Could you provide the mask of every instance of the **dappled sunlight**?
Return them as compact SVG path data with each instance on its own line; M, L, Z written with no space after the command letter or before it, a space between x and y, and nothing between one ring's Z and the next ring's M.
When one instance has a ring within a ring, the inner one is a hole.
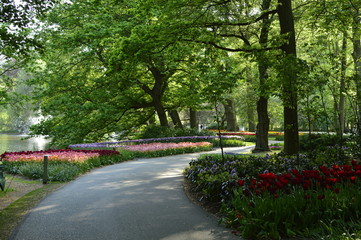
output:
M97 210L96 209L98 208L93 208L95 209L88 209L87 211L83 211L75 215L68 215L66 219L67 221L74 222L74 221L78 222L82 222L89 221L89 219L94 218L95 218L96 215L94 214Z
M156 177L155 175L155 179L162 179L173 178L182 176L182 172L184 172L178 168L174 168L174 169L169 170L165 172L159 173Z
M204 240L206 236L208 240L209 239L216 239L214 238L213 238L211 232L206 230L201 231L191 230L190 231L186 231L178 233L173 234L169 236L160 239L163 240L183 240L187 239L198 240Z
M33 209L30 211L37 212L41 212L41 214L52 214L56 212L57 210L58 205L54 205L56 204L52 205L40 206Z
M140 159L97 169L78 178L50 196L37 207L33 213L36 219L50 218L48 222L42 220L42 228L46 228L48 233L58 232L62 238L62 231L57 230L54 221L61 223L62 229L69 231L73 234L78 234L78 229L85 229L86 235L81 239L93 239L93 235L107 236L111 239L147 239L149 232L155 232L154 239L174 240L181 239L223 239L214 234L219 228L215 219L204 213L202 209L192 203L184 193L182 185L184 168L188 166L189 162L200 154L186 154L168 157ZM38 224L36 220L29 224L32 229L36 228Z

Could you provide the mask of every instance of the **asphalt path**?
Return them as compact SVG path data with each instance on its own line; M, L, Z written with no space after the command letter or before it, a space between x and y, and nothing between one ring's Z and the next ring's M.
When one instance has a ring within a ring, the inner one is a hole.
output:
M121 240L206 240L241 239L232 234L231 230L219 225L217 219L189 200L183 190L183 177L182 173L192 159L196 159L202 152L157 158L139 159L97 169L67 184L44 199L28 214L17 228L10 239L17 240L88 240L103 239L110 240L114 239ZM249 151L250 147L226 148L224 152L232 152Z

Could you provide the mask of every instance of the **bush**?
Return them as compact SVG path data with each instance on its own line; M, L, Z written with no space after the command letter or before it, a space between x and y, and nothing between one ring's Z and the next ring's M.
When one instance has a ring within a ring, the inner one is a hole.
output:
M256 136L254 135L245 135L243 136L245 140L243 141L250 142L256 142Z
M278 135L274 137L276 141L284 141L284 136L282 135Z
M224 139L223 137L222 142L223 147L239 147L244 146L246 145L243 140L235 139ZM212 142L214 147L220 147L220 141L217 137L217 139L214 139L210 142Z
M215 121L214 123L208 125L207 128L207 129L212 130L218 130L218 125ZM220 128L222 130L227 130L227 127L225 123L222 127L221 125Z
M300 143L300 150L303 151L312 151L316 149L321 150L322 150L330 146L340 145L344 145L347 140L347 138L343 138L343 139L342 143L338 135L330 134L308 134L306 135L302 135L299 137Z

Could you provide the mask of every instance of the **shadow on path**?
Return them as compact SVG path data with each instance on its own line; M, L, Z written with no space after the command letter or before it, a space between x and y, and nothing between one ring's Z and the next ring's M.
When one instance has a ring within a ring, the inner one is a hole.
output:
M118 164L94 170L88 174L77 179L50 195L30 212L14 233L11 239L41 240L74 239L85 239L90 240L94 239L149 240L178 240L241 239L231 234L231 230L218 225L216 218L203 211L199 206L193 204L187 197L183 191L182 183L183 179L182 172L191 160L199 156L199 153L189 154L147 159L142 159Z

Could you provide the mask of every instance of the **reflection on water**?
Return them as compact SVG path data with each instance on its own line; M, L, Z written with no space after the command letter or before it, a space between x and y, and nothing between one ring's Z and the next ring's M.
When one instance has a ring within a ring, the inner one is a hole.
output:
M48 143L50 141L42 137L36 137L28 139L23 140L21 140L27 136L23 135L16 135L0 134L0 154L1 154L6 151L7 152L29 151L42 150L44 150L48 148Z

